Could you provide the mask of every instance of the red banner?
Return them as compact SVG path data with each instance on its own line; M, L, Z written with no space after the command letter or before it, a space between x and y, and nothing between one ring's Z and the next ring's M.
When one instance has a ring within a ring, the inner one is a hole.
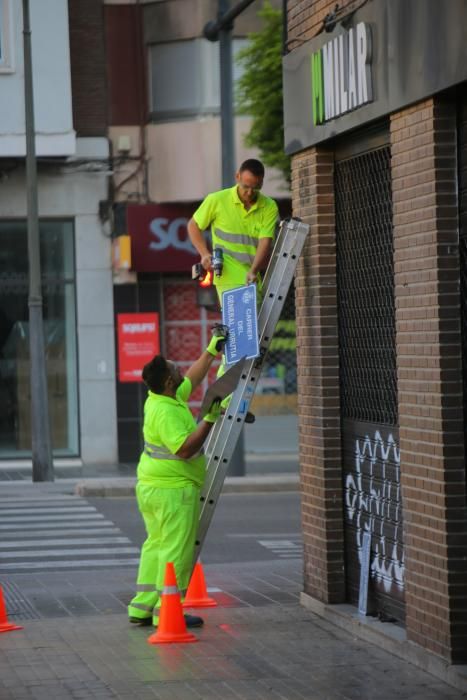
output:
M191 268L194 263L199 261L199 256L188 237L187 224L197 207L197 204L166 204L162 205L127 205L127 230L131 237L132 249L132 270L139 272L185 272L191 275Z
M117 315L118 321L118 342L119 376L119 382L142 382L141 376L144 365L160 352L159 331L159 313L127 313Z

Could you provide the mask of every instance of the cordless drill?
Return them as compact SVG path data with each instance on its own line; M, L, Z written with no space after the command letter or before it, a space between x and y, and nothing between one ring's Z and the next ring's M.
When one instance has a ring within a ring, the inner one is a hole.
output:
M222 275L223 267L223 249L216 247L213 252L212 259L212 267L215 275L218 277Z
M197 263L192 266L192 279L197 280L201 283L206 281L206 285L212 283L212 275L209 270L204 269L201 263ZM221 276L223 268L223 249L215 247L212 256L212 271L217 277Z

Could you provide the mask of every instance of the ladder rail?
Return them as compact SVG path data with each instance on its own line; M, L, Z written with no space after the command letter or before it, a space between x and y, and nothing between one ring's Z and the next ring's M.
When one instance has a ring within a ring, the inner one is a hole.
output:
M288 220L284 220L280 224L279 230L274 245L266 270L263 281L262 300L258 317L258 327L260 334L259 343L261 348L261 322L262 318L261 314L264 300L267 296L271 278L279 255L283 257ZM223 421L219 419L210 433L207 441L205 445L205 453L208 457L215 443ZM299 221L297 218L293 221ZM287 288L286 295L289 290ZM289 287L291 282L290 280Z
M195 544L193 567L199 556L220 495L229 464L242 429L247 411L254 394L274 331L280 316L293 276L295 269L310 227L296 219L282 222L264 280L263 298L258 317L259 341L260 353L259 357L244 361L244 365L238 385L233 393L225 415L215 425L207 446L207 472L205 482L200 495L200 519Z

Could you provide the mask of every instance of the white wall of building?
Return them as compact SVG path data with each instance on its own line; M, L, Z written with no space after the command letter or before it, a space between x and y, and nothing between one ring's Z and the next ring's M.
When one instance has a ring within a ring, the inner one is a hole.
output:
M36 146L37 156L71 155L75 153L76 142L72 119L71 83L67 0L30 0ZM4 59L0 66L0 157L25 156L25 136L24 80L22 0L3 0L1 45L4 52Z
M219 117L208 117L201 119L147 125L145 137L148 185L147 189L149 200L155 202L177 202L202 200L208 193L222 188L221 157L221 129ZM136 168L135 160L129 160L127 164L120 167L114 178L116 185L132 173L136 173L135 177L129 179L117 197L123 200L135 201L144 196L143 171ZM141 141L138 127L112 126L109 130L109 137L113 145L113 154L119 154L119 145L122 135L131 148L128 155L135 159L140 155ZM251 127L251 117L235 117L235 135L236 168L246 159L259 157L257 149L244 147L244 137ZM265 194L274 198L290 198L290 190L282 175L278 170L266 167L266 172L263 190ZM235 184L235 172L232 172L232 185Z
M39 170L39 214L41 218L61 217L74 220L75 242L78 366L81 458L84 463L115 463L117 459L117 430L115 384L115 354L111 260L111 246L107 231L103 228L98 215L99 200L107 200L107 175L103 172L80 171L61 166L52 171ZM27 218L25 170L20 167L0 181L0 218ZM103 139L97 151L103 151L107 140Z

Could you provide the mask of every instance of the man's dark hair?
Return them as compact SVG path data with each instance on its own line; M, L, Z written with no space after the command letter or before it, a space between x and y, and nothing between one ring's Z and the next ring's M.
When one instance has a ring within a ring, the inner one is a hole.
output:
M156 393L163 393L166 380L170 372L166 359L160 355L156 355L151 361L144 366L142 373L143 380L150 390Z
M245 171L251 172L254 176L264 178L265 171L264 166L260 160L254 159L247 159L240 165L239 172L241 173Z

